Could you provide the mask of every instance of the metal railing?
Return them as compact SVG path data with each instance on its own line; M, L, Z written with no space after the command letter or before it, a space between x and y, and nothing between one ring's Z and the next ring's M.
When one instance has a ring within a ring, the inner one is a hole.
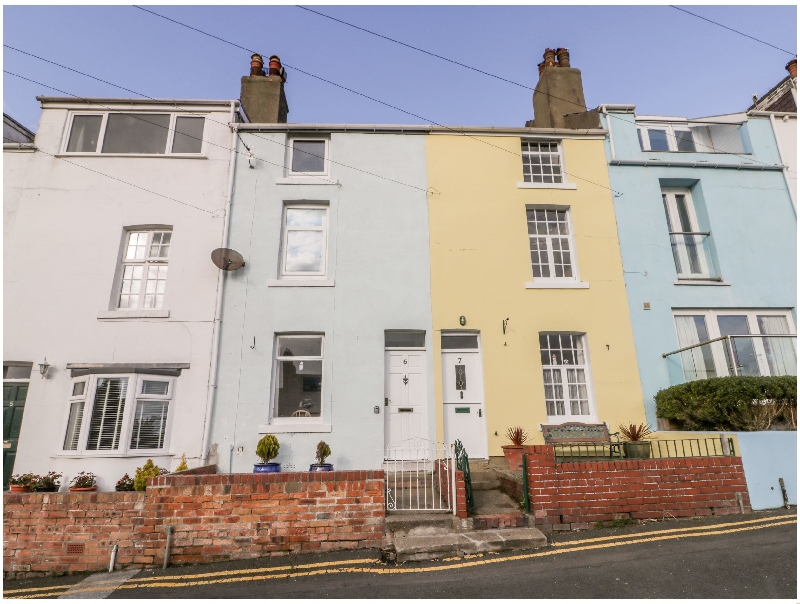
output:
M422 439L410 439L387 446L384 464L386 487L386 508L390 511L436 511L447 512L452 509L454 499L452 483L453 464L449 448L442 444Z
M714 262L711 252L711 232L669 232L670 240L677 273L680 280L720 280L721 276Z
M733 438L723 435L715 436L680 439L650 439L632 442L588 443L554 444L556 463L575 462L602 461L701 457L736 456Z
M743 375L756 376L797 375L796 334L779 334L759 335L729 335L694 344L661 355L669 361L679 362L685 382L729 375L736 376Z
M457 469L462 471L464 477L467 511L470 512L475 509L475 505L472 486L468 454L460 440L456 439L454 445L454 457Z

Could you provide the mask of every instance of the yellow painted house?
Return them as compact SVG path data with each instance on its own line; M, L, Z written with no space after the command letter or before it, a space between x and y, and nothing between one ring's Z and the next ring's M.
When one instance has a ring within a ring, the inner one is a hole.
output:
M532 444L543 443L540 425L570 422L607 423L613 433L621 422L644 422L645 416L605 153L604 136L596 112L586 112L578 70L569 67L568 56L564 66L554 62L543 68L534 98L536 119L525 128L464 130L464 135L440 129L427 136L428 183L438 194L429 196L429 216L437 439L450 442L459 437L472 458L501 455L507 428L519 425L529 430ZM580 94L571 99L584 108L569 115L562 102L575 87L575 71Z

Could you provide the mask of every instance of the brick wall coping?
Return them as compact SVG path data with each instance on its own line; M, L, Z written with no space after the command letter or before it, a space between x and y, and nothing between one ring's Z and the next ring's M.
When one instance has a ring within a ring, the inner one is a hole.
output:
M164 475L148 479L147 486L152 487L214 485L245 484L265 484L299 482L304 483L318 483L339 482L384 479L384 470L346 470L344 471L316 472L293 472L259 473L185 475L179 474Z

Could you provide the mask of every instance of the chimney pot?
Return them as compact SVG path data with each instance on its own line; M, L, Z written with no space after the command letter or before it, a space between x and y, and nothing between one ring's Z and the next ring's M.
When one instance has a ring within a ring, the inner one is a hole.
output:
M569 56L569 50L566 48L560 48L556 50L556 54L558 61L559 67L570 67Z
M272 55L269 60L269 76L276 75L281 77L282 82L286 83L286 73L281 63L280 58L276 55Z
M251 57L251 68L250 75L253 76L258 76L256 75L264 76L266 75L263 69L263 58L258 54L253 54Z
M793 59L789 61L785 67L789 73L792 78L797 78L797 59Z
M544 57L545 68L555 66L555 61L556 51L552 49L548 48L544 51L543 59Z
M539 77L541 78L542 73L544 72L545 67L545 63L544 61L538 64L538 69Z

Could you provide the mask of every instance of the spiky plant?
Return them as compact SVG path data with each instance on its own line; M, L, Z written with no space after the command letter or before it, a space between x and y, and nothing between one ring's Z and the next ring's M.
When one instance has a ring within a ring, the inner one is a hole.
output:
M520 426L514 427L509 427L506 432L506 438L515 446L522 446L529 438L529 433L524 428Z
M621 434L627 441L634 442L643 440L652 434L649 424L643 423L638 425L634 424L620 424L618 427Z

